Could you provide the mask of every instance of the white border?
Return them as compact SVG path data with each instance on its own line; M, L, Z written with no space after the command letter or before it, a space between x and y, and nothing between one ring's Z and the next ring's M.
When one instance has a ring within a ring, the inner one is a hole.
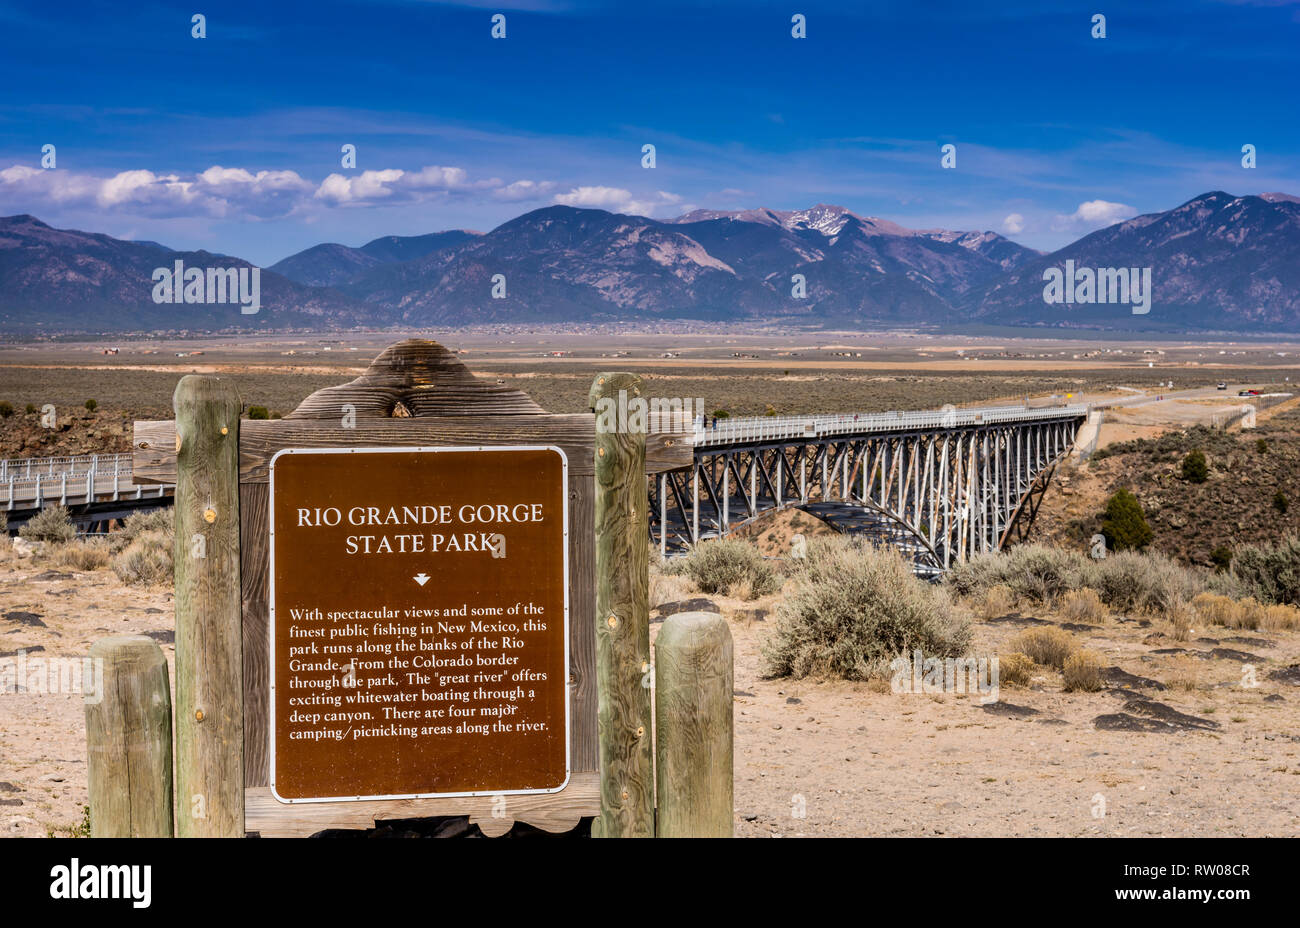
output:
M268 711L269 729L269 777L271 794L279 802L287 804L402 799L444 798L556 793L566 788L571 778L571 718L569 612L570 577L568 508L569 492L567 456L561 447L550 445L495 445L491 446L435 446L334 448L290 448L277 451L269 463L268 526L269 534L269 666L270 688ZM564 676L565 777L561 784L554 788L507 790L483 790L467 792L353 796L287 799L279 795L275 787L276 738L275 669L275 462L280 456L289 454L474 452L479 451L533 451L552 450L560 456L562 466L563 574L564 606Z

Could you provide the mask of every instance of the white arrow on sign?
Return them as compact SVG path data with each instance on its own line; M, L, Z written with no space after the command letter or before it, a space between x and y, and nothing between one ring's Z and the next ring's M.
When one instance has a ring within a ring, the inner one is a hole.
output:
M425 585L429 578L430 577L422 572L412 577L421 587Z

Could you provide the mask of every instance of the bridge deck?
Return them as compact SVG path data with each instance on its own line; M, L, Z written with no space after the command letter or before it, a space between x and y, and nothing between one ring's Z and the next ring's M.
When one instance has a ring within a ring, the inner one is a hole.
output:
M993 424L1008 424L1081 418L1087 415L1089 407L1082 404L1052 407L994 406L922 411L898 411L879 413L840 414L813 416L757 417L715 420L708 429L697 421L693 432L696 447L783 440L931 429L944 429Z

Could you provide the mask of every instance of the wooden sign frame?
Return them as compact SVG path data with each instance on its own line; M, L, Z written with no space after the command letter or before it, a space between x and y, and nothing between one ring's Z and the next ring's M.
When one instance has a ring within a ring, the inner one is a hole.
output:
M555 833L573 829L582 818L601 814L597 684L595 508L596 417L592 414L549 414L522 391L476 378L454 354L436 342L412 339L388 347L357 380L315 392L283 420L245 420L239 424L240 589L242 594L244 831L265 836L306 836L328 829L365 829L382 820L465 815L489 837L504 834L518 820ZM559 792L540 794L422 798L286 804L276 800L269 787L269 463L278 451L293 448L508 446L549 444L561 448L568 462L570 632L569 637L569 781ZM169 420L134 423L134 481L139 484L176 484L178 475L176 422ZM646 471L655 472L689 466L691 447L678 436L646 435Z

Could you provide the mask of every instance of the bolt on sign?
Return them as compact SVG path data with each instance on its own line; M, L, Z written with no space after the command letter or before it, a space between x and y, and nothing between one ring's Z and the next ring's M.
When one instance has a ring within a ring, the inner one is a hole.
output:
M557 792L569 781L567 458L554 446L284 449L270 462L270 785L275 798L285 803Z

